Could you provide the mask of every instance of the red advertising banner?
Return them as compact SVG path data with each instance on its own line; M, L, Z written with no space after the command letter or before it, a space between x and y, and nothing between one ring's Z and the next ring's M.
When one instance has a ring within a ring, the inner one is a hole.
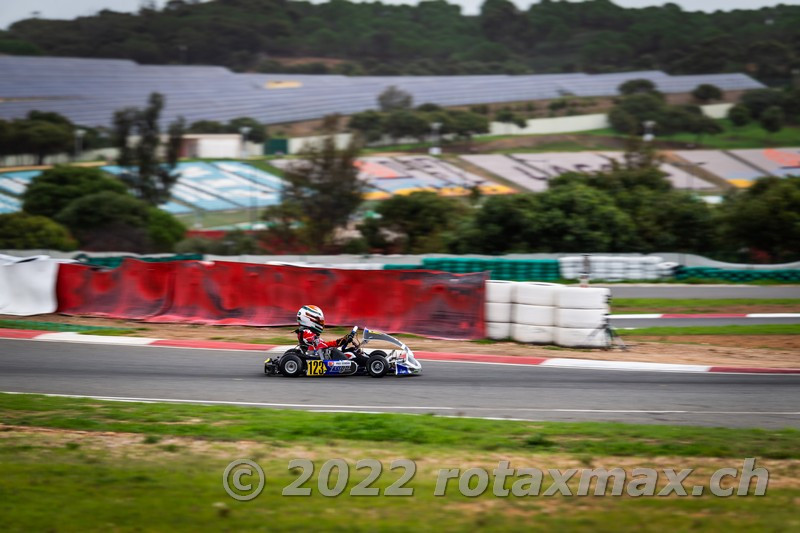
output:
M176 262L152 263L127 258L119 268L108 270L85 265L64 263L60 265L56 288L58 301L58 312L63 314L101 316L111 318L140 319L155 315L168 305L172 295Z
M231 262L208 262L188 261L165 263L145 263L130 259L114 270L106 271L71 264L59 274L59 312L145 320L151 322L173 322L203 324L263 326L293 325L297 309L306 304L321 306L328 325L359 326L391 332L404 332L449 339L471 339L484 337L484 310L486 273L460 274L415 270L346 270L265 265Z

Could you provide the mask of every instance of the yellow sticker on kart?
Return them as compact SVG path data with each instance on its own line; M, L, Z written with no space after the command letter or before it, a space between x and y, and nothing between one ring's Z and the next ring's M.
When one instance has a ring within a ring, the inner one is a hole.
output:
M307 376L321 376L325 374L326 370L325 362L321 360L308 360L307 363Z

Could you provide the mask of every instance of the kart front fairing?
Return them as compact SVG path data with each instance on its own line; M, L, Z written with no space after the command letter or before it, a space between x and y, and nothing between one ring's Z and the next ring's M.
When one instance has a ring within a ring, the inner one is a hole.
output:
M363 344L373 341L384 341L400 349L389 352L387 359L394 365L396 375L416 375L421 373L421 364L416 360L412 351L409 347L399 340L387 334L378 331L374 331L364 328L363 333Z

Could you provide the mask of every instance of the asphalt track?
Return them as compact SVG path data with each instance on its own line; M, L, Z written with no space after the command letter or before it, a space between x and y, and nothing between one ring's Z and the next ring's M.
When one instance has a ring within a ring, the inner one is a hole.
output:
M800 427L800 375L697 374L681 373L565 369L525 366L423 361L423 376L407 378L388 377L381 379L362 377L288 379L263 375L263 353L253 352L79 344L0 339L0 391L75 395L125 399L162 400L330 411L387 412L562 421L610 421L763 428Z

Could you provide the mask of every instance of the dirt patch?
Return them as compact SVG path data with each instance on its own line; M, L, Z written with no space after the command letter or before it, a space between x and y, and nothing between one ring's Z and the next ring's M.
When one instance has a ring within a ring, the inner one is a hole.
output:
M800 336L784 335L734 336L693 335L625 338L630 347L629 351L579 350L548 346L538 346L507 342L485 344L469 341L451 341L413 337L402 339L417 352L438 352L568 358L725 366L760 367L800 367ZM266 344L293 344L296 338L289 327L210 326L182 324L154 324L123 320L52 315L41 315L36 317L38 321L97 326L116 329L136 329L135 336L169 339L210 340L251 343L260 341ZM11 320L20 318L0 316Z

